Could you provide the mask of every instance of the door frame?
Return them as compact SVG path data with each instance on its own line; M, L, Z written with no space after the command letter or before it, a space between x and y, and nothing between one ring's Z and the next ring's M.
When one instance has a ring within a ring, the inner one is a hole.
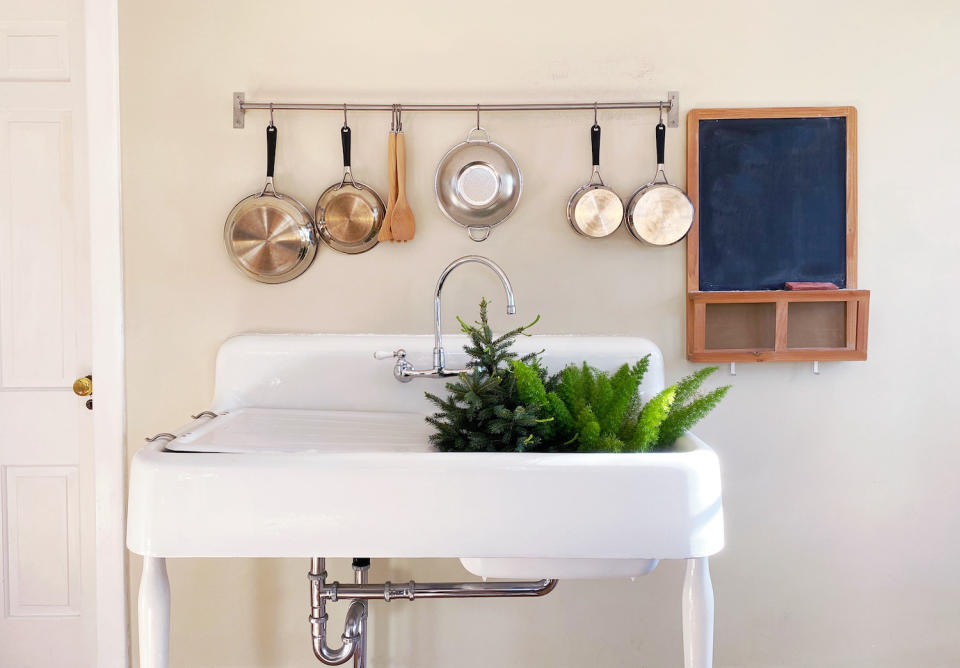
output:
M96 606L96 666L103 668L126 668L129 664L129 623L127 589L127 556L125 547L126 469L125 381L124 366L122 222L121 215L121 155L120 150L118 0L84 0L84 17L90 245L92 366L96 385L96 408L93 412L93 455L95 480Z

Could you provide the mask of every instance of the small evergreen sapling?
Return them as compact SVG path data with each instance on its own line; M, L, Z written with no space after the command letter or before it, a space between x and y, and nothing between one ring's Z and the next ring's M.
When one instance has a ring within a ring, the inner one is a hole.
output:
M439 410L426 420L437 429L429 438L438 449L445 451L524 451L538 448L547 434L550 418L541 416L541 406L534 404L526 405L519 399L517 381L511 362L518 361L535 365L536 354L529 354L519 358L510 349L514 340L537 322L539 317L530 324L515 329L495 338L488 322L487 309L488 304L485 299L480 302L480 320L471 325L458 318L463 332L471 339L464 349L470 355L469 372L460 374L457 380L446 384L449 393L445 398L426 392L427 397Z

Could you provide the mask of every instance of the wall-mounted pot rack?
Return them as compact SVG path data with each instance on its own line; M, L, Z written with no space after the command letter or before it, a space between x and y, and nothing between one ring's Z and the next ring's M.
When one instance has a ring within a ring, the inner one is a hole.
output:
M503 104L476 103L472 104L404 104L330 103L299 103L260 101L246 101L244 92L233 92L233 128L244 129L245 113L250 110L267 110L334 111L375 111L392 112L397 105L403 112L491 112L514 111L566 111L570 110L659 109L667 113L667 125L673 129L679 126L679 91L668 91L667 99L650 101L549 103Z

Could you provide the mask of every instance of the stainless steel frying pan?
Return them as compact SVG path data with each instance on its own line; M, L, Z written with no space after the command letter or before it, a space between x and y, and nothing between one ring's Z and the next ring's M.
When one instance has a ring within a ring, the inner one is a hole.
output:
M314 221L306 207L294 198L275 191L273 181L278 131L272 122L266 129L267 145L267 171L266 182L262 190L239 201L227 217L224 228L224 240L228 254L235 265L250 278L265 283L280 283L292 280L304 272L314 260L317 249L317 234Z
M578 234L591 238L600 238L610 235L618 229L624 219L624 208L622 200L611 188L605 186L599 171L599 157L601 129L595 120L590 132L591 138L593 168L590 180L576 191L568 201L567 216L569 223Z
M682 189L669 183L664 170L665 138L665 127L661 120L656 127L657 171L653 180L636 191L630 199L627 209L627 227L631 234L643 243L654 246L668 246L678 242L685 237L691 228L694 216L694 206ZM663 181L657 182L661 176Z
M316 204L315 213L320 236L327 245L341 253L356 254L372 249L378 242L378 236L384 219L385 209L382 199L371 187L354 179L351 164L351 129L345 122L341 130L344 173L340 182L332 185L323 192Z

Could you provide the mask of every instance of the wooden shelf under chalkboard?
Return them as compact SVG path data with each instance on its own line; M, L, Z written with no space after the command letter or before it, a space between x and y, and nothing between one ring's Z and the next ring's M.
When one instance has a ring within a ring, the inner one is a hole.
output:
M867 355L868 316L870 292L866 290L844 289L819 291L697 291L688 293L687 308L687 358L695 362L806 361L865 360Z

